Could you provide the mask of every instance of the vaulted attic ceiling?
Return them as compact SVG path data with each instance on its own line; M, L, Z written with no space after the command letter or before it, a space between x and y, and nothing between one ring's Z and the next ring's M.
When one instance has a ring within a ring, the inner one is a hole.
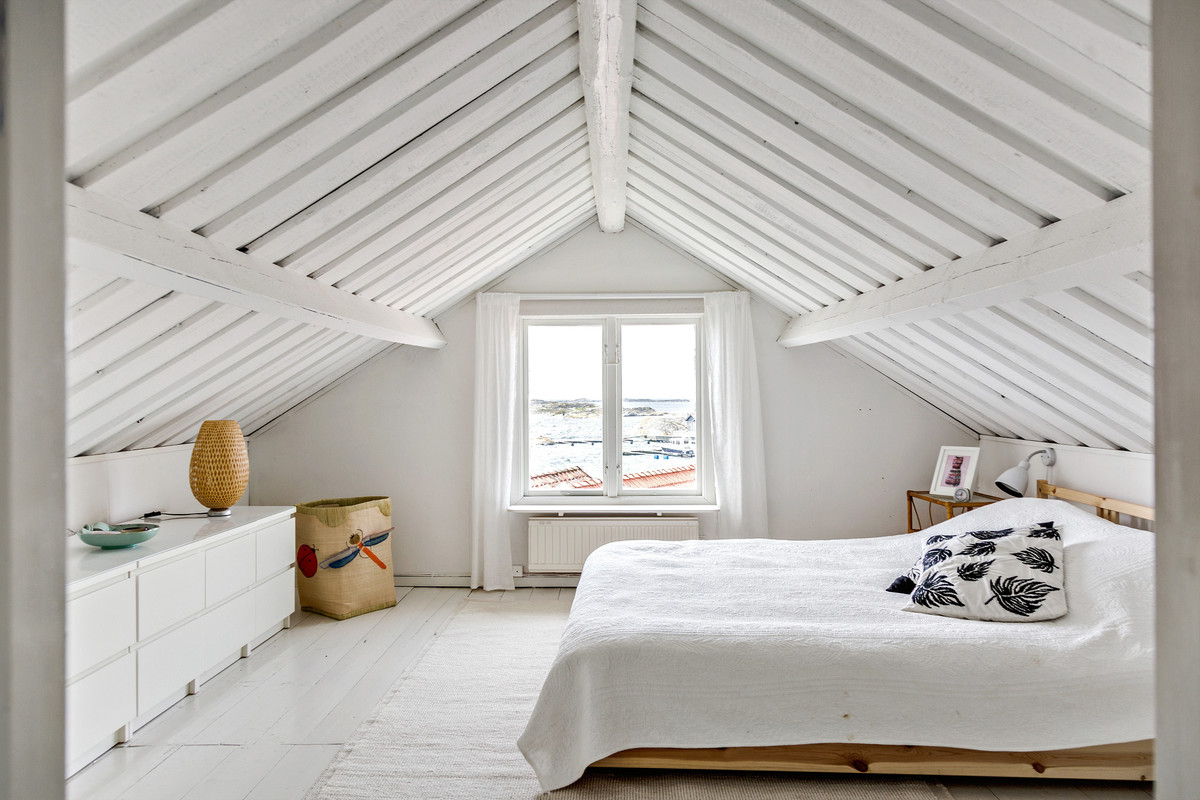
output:
M71 455L188 442L204 418L237 418L249 433L396 342L438 347L435 318L532 256L591 224L618 231L627 220L693 256L794 319L780 341L789 346L828 340L981 434L1146 451L1151 450L1151 280L1148 247L1149 111L1148 0L580 0L357 0L68 0L68 151Z

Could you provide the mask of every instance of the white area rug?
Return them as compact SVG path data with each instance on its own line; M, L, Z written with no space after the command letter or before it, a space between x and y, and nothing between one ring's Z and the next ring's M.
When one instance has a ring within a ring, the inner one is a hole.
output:
M949 800L950 794L940 785L925 780L751 773L591 770L577 783L549 794L541 793L534 775L516 745L556 651L570 605L563 601L522 601L501 603L469 601L406 675L401 677L309 792L305 800L347 800L389 798L421 800L531 800L540 797L558 800L713 800L732 797L747 800Z

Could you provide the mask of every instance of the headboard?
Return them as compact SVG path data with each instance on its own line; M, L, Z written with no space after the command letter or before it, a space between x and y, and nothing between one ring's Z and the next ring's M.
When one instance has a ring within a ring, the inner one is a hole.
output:
M1117 500L1090 493L1058 486L1043 480L1037 480L1037 497L1042 498L1054 498L1095 507L1098 516L1113 522L1119 522L1119 515L1124 514L1149 521L1155 521L1155 510L1151 507L1126 501Z

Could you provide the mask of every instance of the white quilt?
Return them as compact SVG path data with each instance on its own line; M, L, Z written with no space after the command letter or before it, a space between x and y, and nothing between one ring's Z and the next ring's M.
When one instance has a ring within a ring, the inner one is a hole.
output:
M629 748L751 746L838 742L956 746L984 750L1056 749L1153 738L1153 534L1115 525L1058 500L1014 499L987 506L919 533L872 539L811 541L749 540L611 543L588 557L560 648L519 746L547 791L573 783L598 758ZM1068 615L1050 622L994 623L903 612L908 597L883 591L918 555L928 535L1031 524L1048 520L1062 523Z

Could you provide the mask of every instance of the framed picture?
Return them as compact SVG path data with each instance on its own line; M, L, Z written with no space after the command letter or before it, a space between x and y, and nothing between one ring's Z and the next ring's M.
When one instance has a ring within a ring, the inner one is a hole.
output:
M972 490L978 461L980 447L971 447L941 446L932 482L930 493L936 495L953 496L955 490L962 487Z

